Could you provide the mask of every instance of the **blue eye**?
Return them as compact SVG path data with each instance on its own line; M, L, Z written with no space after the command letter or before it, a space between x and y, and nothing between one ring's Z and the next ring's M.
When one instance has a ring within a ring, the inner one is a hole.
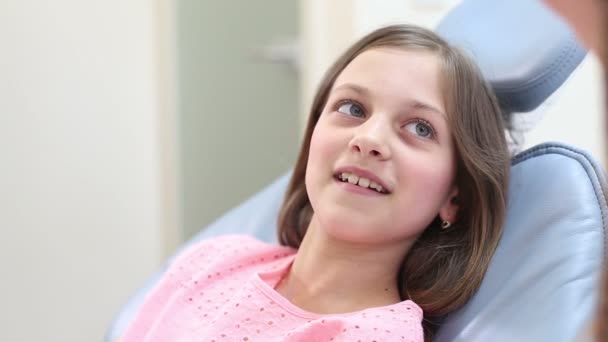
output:
M358 118L362 118L365 117L364 111L362 107L352 102L343 102L339 107L337 111L344 114L353 116Z
M405 128L411 133L423 138L429 138L433 137L434 133L432 126L428 123L422 120L418 120L413 122L406 125Z

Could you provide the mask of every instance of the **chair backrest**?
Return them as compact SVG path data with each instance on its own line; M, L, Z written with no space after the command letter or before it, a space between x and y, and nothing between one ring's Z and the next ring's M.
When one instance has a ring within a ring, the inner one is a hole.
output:
M606 262L606 222L608 210L605 194L606 187L602 170L586 152L558 143L547 143L514 156L513 162L505 231L492 262L479 290L465 307L446 318L437 335L437 341L571 341L582 330L593 313L597 296L601 264ZM586 52L576 43L573 35L563 23L535 0L465 0L445 17L437 31L451 42L469 51L497 92L505 113L524 112L534 109L559 87L582 60ZM252 234L265 241L276 242L276 218L291 173L286 173L269 186L201 231L189 243L214 236L238 232ZM120 334L139 306L145 294L157 280L161 269L129 302L115 320L107 336L108 341Z
M576 341L576 337L586 328L593 314L598 296L601 265L606 261L606 230L608 210L605 194L606 186L603 171L587 153L562 144L546 143L535 147L519 154L513 160L505 231L479 290L464 308L446 318L439 331L436 341Z

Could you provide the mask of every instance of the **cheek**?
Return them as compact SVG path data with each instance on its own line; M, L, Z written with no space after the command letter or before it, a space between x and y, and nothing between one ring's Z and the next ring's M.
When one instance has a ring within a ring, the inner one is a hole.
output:
M308 166L312 171L321 168L326 168L330 167L330 161L334 160L339 151L339 145L335 134L331 134L325 126L320 121L313 132L311 139L308 162Z
M315 191L314 190L322 178L328 177L332 166L330 163L334 158L335 152L335 143L332 138L331 134L327 134L326 130L320 122L316 127L311 138L305 181L309 196L314 195Z
M401 184L403 191L413 197L420 204L430 205L435 209L442 205L444 201L450 193L454 179L455 170L452 156L448 154L432 154L424 157L416 158L412 158L402 163L400 169L405 171L400 173L400 177L399 184Z

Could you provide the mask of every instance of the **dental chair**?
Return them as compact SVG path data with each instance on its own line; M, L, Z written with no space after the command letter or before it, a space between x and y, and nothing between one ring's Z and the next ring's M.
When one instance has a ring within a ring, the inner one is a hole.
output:
M606 185L603 171L589 154L576 148L559 143L545 143L520 153L512 159L511 177L505 231L479 290L462 309L444 318L435 341L575 341L586 328L594 314L598 300L600 275L607 262L607 219L608 209L605 195ZM582 60L586 53L577 43L572 33L561 20L535 0L465 0L446 16L436 29L444 38L468 51L477 62L497 94L506 118L515 113L526 113L535 109L562 84ZM288 172L263 190L204 229L188 243L224 234L239 233L251 234L262 240L276 243L276 222L278 210L290 176ZM113 342L133 317L146 294L162 274L162 269L128 302L116 318L105 338Z

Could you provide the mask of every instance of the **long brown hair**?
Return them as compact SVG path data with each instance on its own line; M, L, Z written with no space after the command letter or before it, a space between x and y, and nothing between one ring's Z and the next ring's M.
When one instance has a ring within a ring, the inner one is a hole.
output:
M459 188L458 203L459 207L458 220L452 229L441 230L438 218L431 223L413 246L401 266L398 285L402 300L411 299L423 309L425 318L423 323L426 339L431 337L442 317L464 305L478 288L502 233L506 202L506 192L510 162L501 115L495 96L483 79L477 67L462 53L429 30L407 25L394 25L377 30L362 38L348 49L329 69L322 80L314 98L301 150L279 215L278 232L281 244L298 248L304 237L313 212L304 183L311 138L335 80L345 67L362 52L375 48L395 48L407 50L430 51L439 58L442 70L442 89L457 157L457 169L455 181Z

